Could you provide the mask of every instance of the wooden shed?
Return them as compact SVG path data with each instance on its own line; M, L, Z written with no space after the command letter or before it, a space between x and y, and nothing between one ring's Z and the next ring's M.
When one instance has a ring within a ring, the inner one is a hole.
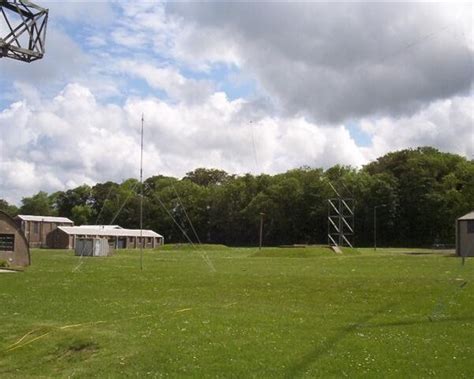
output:
M474 211L473 211L457 219L456 224L456 252L458 256L466 257L469 256L474 256Z
M8 267L24 267L30 265L31 261L29 247L28 243L23 232L17 225L13 218L0 210L0 263Z

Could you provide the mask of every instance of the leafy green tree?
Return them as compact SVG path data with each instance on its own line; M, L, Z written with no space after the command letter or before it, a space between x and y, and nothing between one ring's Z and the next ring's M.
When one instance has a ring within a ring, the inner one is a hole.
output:
M31 197L24 197L21 202L22 202L20 209L20 214L36 215L53 216L57 214L57 213L53 206L53 202L46 192L41 191Z
M189 180L196 184L203 186L218 185L222 185L232 177L223 170L202 168L197 169L187 173L184 179Z
M90 223L95 224L107 224L113 219L115 212L115 206L111 204L113 204L116 199L118 191L119 185L116 183L109 181L103 183L99 183L92 187L91 191L90 204L93 211L92 216Z
M474 162L454 154L443 153L428 147L391 152L359 169L339 165L326 169L303 167L275 175L230 175L221 170L200 168L190 172L182 179L158 175L146 179L143 185L143 226L163 234L167 242L186 242L188 238L197 241L235 245L257 245L260 213L264 213L264 239L266 245L301 243L327 243L327 229L328 199L337 197L331 185L337 189L341 196L355 198L355 242L357 246L373 244L373 220L374 208L379 205L377 225L379 245L427 246L436 243L454 243L454 222L456 218L474 209ZM23 200L20 212L45 215L58 213L72 218L78 223L118 224L124 227L139 228L140 183L133 178L120 184L109 182L97 184L93 187L83 186L63 192L57 192L49 196L43 192ZM10 206L5 202L0 202L0 210Z
M89 205L91 200L91 188L87 185L83 185L76 188L68 190L64 192L58 192L54 194L53 201L58 214L62 216L70 218L73 217L73 208L77 206L85 205Z
M0 210L8 214L9 216L13 217L17 215L19 211L19 209L14 205L10 205L6 200L2 199L0 199Z
M397 181L398 203L395 215L396 228L391 234L388 239L398 244L418 246L426 246L435 243L454 243L454 224L456 218L474 208L474 194L472 188L474 163L454 154L442 153L431 147L416 148L390 153L367 165L363 170L371 175L386 173Z
M88 205L76 205L72 208L71 213L71 218L74 222L75 225L91 224L91 219L93 215L93 211L91 207Z

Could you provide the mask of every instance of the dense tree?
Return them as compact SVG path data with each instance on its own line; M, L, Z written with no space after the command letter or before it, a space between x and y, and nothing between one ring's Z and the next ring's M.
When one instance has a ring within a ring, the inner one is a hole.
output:
M257 245L260 214L264 213L264 242L269 245L300 243L327 243L327 230L328 198L336 197L335 189L344 197L352 197L355 201L355 244L360 246L373 244L373 221L374 207L384 205L377 210L378 245L397 245L426 246L435 243L453 244L454 240L454 222L457 217L474 209L474 162L453 154L442 153L432 148L417 148L390 153L358 170L351 167L337 165L326 170L304 167L276 175L231 175L221 170L198 168L181 179L159 175L148 178L143 185L143 203L144 227L153 229L164 235L167 242L186 242L187 240L234 245ZM43 192L23 200L21 212L32 214L55 214L70 217L77 223L119 224L124 227L138 228L139 223L140 183L133 178L119 184L111 182L99 183L93 187L83 186L49 196ZM0 210L8 206L0 201Z
M20 208L20 214L37 215L42 215L49 216L56 215L57 213L53 205L53 198L49 196L46 192L41 191L31 197L26 197L22 199L22 205Z
M16 216L18 214L19 210L16 206L9 204L6 200L2 199L0 199L0 210L6 213L12 217Z
M91 224L93 222L92 219L93 212L92 208L88 205L76 205L72 208L71 213L71 218L75 225Z
M474 208L474 194L472 188L474 181L474 163L454 154L442 153L430 147L424 147L413 150L405 150L388 154L369 164L362 170L372 175L383 174L391 176L396 183L397 199L388 202L394 212L391 222L395 223L398 227L387 237L387 242L394 244L427 245L438 242L444 243L448 242L452 243L454 239L454 222L456 218ZM395 209L393 205L396 200Z
M199 168L193 171L188 172L184 178L191 181L196 184L203 186L218 185L224 184L227 181L233 177L224 171L216 169Z
M58 213L64 216L69 218L73 217L72 210L76 207L81 206L85 206L90 204L91 196L91 188L87 185L83 185L76 188L68 190L64 192L58 192L54 194L54 205Z

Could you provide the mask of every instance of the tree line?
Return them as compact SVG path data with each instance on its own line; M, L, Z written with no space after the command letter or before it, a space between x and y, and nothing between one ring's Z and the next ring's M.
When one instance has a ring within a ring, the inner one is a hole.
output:
M328 216L328 199L336 197L331 184L344 196L354 198L355 218L355 231L354 242L356 246L369 246L373 243L374 209L377 205L377 243L381 246L430 246L434 244L454 244L454 219L474 209L474 162L458 155L441 152L429 146L389 153L359 169L338 165L327 169L304 167L273 175L233 175L221 170L200 168L188 173L181 179L160 175L150 177L143 182L143 226L164 235L166 242L184 242L188 241L232 245L255 245L258 240L260 213L264 214L264 244L269 245L327 243ZM135 179L128 179L119 184L109 181L92 186L84 185L65 191L60 191L50 194L42 191L30 197L23 198L19 208L0 199L0 208L10 214L53 215L68 217L77 224L116 224L129 228L139 228L140 183Z

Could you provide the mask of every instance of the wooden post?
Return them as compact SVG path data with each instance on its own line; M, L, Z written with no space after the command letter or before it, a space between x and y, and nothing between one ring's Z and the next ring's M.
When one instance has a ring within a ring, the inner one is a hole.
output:
M264 213L260 213L260 225L259 242L259 250L261 250L263 242L263 219L265 214Z

